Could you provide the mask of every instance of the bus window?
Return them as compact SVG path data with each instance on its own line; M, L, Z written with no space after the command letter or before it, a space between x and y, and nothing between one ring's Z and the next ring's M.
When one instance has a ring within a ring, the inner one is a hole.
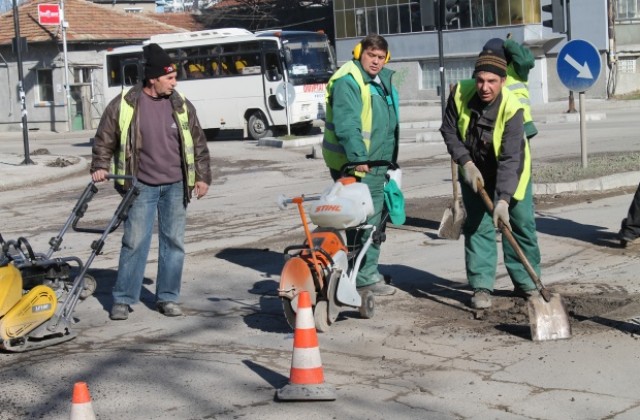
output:
M136 62L131 62L131 60L124 60L122 64L122 73L124 76L123 85L128 86L132 86L136 84L140 81L138 64L136 59Z
M241 74L244 68L249 66L248 62L244 56L239 55L235 55L233 58L234 67L233 68L235 73L237 74Z
M265 53L265 70L268 81L278 81L282 79L282 70L279 65L280 61L278 57L277 53Z
M197 61L187 61L187 79L201 79L206 77L205 70L205 66Z

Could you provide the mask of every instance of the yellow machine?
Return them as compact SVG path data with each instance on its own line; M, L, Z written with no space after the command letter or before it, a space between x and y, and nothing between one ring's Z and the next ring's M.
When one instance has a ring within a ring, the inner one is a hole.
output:
M78 301L91 296L97 287L97 281L86 272L93 260L101 251L107 236L116 229L127 216L128 211L139 192L134 177L109 175L111 179L123 178L132 180L132 186L124 196L113 217L104 229L83 228L76 225L84 215L90 201L99 190L92 181L85 189L60 233L49 241L50 249L44 254L35 253L27 240L21 237L16 240L5 241L0 234L0 348L7 351L20 352L49 346L73 339L77 334L71 329L74 322L73 313ZM100 234L101 236L91 244L92 251L85 265L78 257L52 257L53 253L59 250L63 236L70 226L76 231ZM71 276L73 265L78 275Z
M21 337L25 336L43 324L54 315L58 303L54 290L47 286L38 285L23 295L22 273L12 264L0 267L0 337L3 343L7 343L9 348L13 347L12 343L17 344L21 341Z

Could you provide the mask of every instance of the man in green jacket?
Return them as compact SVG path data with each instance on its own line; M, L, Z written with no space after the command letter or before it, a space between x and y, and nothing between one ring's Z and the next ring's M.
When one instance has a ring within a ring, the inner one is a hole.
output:
M461 190L467 216L463 229L467 278L474 292L470 302L471 307L481 309L490 307L497 266L497 253L495 229L501 222L510 229L536 273L540 276L540 253L537 240L531 182L531 159L528 141L524 134L523 107L518 98L505 87L507 72L507 62L501 50L490 50L484 49L476 60L473 80L461 80L454 88L449 98L440 130L450 155L460 168ZM503 241L502 245L506 269L517 292L523 296L530 296L536 288L527 271L508 241ZM493 215L489 212L478 192L478 184L482 185L494 202Z
M392 84L393 71L384 67L390 57L388 43L382 36L373 34L367 36L354 48L352 60L344 64L330 80L327 86L326 101L327 112L323 145L323 156L334 180L340 176L340 170L344 163L354 163L378 160L397 162L399 135L398 96L397 91ZM378 270L378 262L381 245L373 243L369 248L361 264L356 280L356 285L359 290L369 290L376 295L392 295L397 289L385 283L383 277ZM369 186L374 205L374 214L367 220L367 224L380 225L384 200L384 186L388 167L370 167L365 164L355 166L355 171L364 175L359 180ZM363 234L349 235L348 240L351 245L356 240L361 245L368 238L370 230Z

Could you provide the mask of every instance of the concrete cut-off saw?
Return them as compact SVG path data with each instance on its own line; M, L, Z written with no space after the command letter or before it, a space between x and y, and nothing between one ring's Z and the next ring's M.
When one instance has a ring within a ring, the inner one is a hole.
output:
M283 195L278 198L278 206L284 210L288 204L296 204L305 234L303 244L287 246L284 251L285 263L282 270L278 292L288 324L294 329L300 291L308 291L312 304L316 329L321 332L327 332L343 309L357 309L361 317L367 319L374 317L375 302L373 293L369 290L359 291L356 287L356 275L363 259L371 244L384 242L386 236L384 232L389 213L384 208L381 222L378 226L365 223L375 210L368 186L347 173L358 165L367 164L371 167L386 166L392 171L399 170L397 164L386 161L371 161L358 163L348 163L343 166L340 178L319 195L301 195L289 198ZM309 211L309 220L317 227L311 231L304 205L312 201ZM357 238L367 231L371 233L361 245Z
M128 211L139 193L136 178L128 176L108 175L108 179L125 179L130 181L132 186L123 197L112 218L104 229L78 227L78 223L85 214L89 203L97 193L98 189L94 182L89 183L75 205L72 212L58 234L49 241L50 249L45 253L35 253L27 239L21 236L16 240L4 240L0 234L0 349L12 352L22 352L58 344L75 338L77 334L71 328L76 321L72 315L78 302L91 296L97 287L97 281L86 272L96 256L101 252L107 236L118 228L121 222L127 218ZM84 264L79 257L53 257L54 252L59 251L65 233L71 227L78 232L101 234L100 238L92 242L90 255Z

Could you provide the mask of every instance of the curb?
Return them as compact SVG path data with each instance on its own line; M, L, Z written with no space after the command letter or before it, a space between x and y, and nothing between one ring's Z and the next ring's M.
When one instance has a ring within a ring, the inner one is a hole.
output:
M258 140L257 146L263 146L279 148L292 148L318 144L322 143L323 135L315 135L317 136L302 137L293 139L289 139L285 140L272 137L268 137Z
M626 187L637 186L640 180L640 171L628 172L609 175L593 179L588 179L565 183L543 184L533 184L534 195L546 195L557 194L567 192L603 191Z
M49 182L82 172L86 172L88 179L89 175L88 169L89 163L85 158L78 156L46 155L35 155L30 157L35 165L21 165L24 159L23 155L4 155L0 160L0 168L2 168L2 178L0 181L0 191L4 191L26 186L36 185L44 182ZM70 164L66 166L59 166L58 160L63 160ZM30 173L25 173L31 170Z

